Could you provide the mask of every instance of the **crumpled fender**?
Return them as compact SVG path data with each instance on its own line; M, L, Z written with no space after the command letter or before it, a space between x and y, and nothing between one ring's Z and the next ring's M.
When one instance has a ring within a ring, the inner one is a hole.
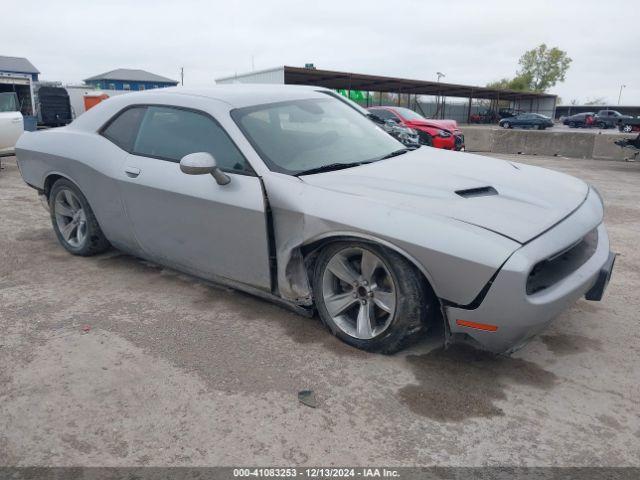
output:
M416 212L407 211L378 202L367 197L339 192L332 192L306 183L299 178L281 174L273 174L263 177L266 192L272 210L277 267L278 292L283 298L306 306L313 302L307 267L303 255L303 248L321 240L349 237L377 242L400 253L417 267L425 276L440 299L463 305L471 302L505 261L521 244L482 228L444 217L423 216Z

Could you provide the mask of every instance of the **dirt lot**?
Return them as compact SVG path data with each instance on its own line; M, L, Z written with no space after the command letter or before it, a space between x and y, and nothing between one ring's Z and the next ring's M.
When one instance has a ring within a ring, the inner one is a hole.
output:
M0 177L0 465L434 465L546 465L603 466L640 465L640 335L638 327L640 304L640 163L631 163L516 156L514 160L550 167L582 177L599 188L607 204L606 218L614 250L620 253L609 291L601 304L581 300L541 336L510 358L495 358L457 347L443 352L437 333L402 354L387 356L368 354L347 347L324 331L317 319L306 319L248 295L206 285L194 279L113 251L95 258L77 258L66 253L56 242L46 213L32 190L22 183L14 159L4 160ZM320 406L314 410L297 402L297 391L306 388L316 390Z

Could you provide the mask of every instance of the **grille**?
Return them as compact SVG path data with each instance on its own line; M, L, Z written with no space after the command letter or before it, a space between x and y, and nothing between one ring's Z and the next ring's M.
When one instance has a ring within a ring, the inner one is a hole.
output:
M527 294L530 295L547 289L571 274L586 262L595 252L598 242L598 232L595 228L575 244L561 252L536 264L529 275L527 282L526 289Z

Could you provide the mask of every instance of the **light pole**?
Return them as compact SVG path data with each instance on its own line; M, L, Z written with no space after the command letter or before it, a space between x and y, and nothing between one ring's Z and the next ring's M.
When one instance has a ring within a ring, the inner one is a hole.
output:
M440 92L438 92L437 101L437 105L435 115L436 117L440 111L440 105L441 99ZM437 76L437 83L439 83L441 78L447 76L443 73L438 71L436 74Z
M618 101L618 105L620 105L621 100L621 96L623 88L626 88L626 85L621 85L620 88Z

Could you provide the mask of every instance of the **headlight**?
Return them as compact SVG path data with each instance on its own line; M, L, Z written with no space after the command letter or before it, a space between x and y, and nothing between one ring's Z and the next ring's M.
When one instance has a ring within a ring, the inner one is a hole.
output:
M437 135L443 138L446 138L451 136L451 132L450 134L449 132L444 130L440 130Z

